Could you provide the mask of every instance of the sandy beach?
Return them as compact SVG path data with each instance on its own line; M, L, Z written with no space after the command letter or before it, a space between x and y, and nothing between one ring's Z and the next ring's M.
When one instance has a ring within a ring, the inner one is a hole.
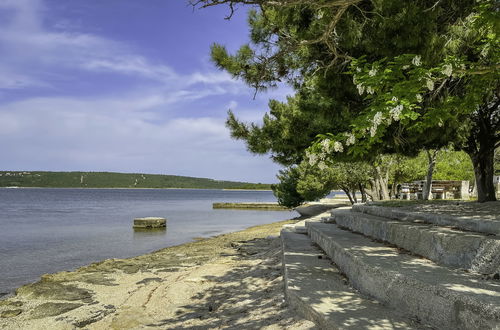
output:
M284 224L293 223L298 220L289 220L249 228L245 230L163 249L149 254L127 259L112 259L86 266L71 272L62 272L43 276L40 281L17 289L16 295L0 302L0 329L141 329L148 328L171 329L223 329L227 328L268 329L314 329L315 325L311 322L297 317L287 306L284 300L279 231Z

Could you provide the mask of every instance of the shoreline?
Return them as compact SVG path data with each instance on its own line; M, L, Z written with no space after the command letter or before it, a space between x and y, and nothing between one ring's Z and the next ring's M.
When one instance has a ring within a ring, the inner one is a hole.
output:
M16 288L16 294L0 300L0 328L55 328L60 329L90 326L94 329L121 328L133 327L168 320L169 324L181 327L199 324L204 327L209 318L187 317L186 309L193 309L192 301L199 299L200 291L213 290L218 286L248 280L248 270L262 275L262 290L254 288L255 280L249 282L248 292L254 294L256 299L276 299L276 294L281 294L281 272L280 255L279 231L283 225L300 221L296 218L268 224L253 226L243 230L224 234L162 249L132 258L122 259L109 259L81 267L75 270L43 275L39 281ZM287 320L283 328L308 321L297 319L278 302L275 311L277 319L267 320L272 324ZM223 295L238 294L242 288L230 285ZM251 268L268 259L275 266ZM205 310L202 304L201 316L211 316L214 306ZM250 312L242 310L238 316L239 320L246 318ZM268 286L274 289L272 296L265 290ZM253 318L265 317L257 310ZM223 322L222 316L216 320ZM217 282L212 278L221 278ZM222 306L216 307L222 311Z
M136 187L21 187L15 186L17 187L8 186L10 187L0 187L0 189L116 189L116 190L120 189L143 190L210 190L233 191L271 191L273 190L259 189L239 189L217 188L174 188L170 187L166 188L158 188Z

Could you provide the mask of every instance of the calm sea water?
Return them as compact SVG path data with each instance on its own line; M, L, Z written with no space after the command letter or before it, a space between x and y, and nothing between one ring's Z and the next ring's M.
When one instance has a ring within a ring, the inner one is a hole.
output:
M255 225L269 223L294 217L296 212L278 211L212 210L212 202L276 201L271 191L232 191L185 189L179 190L133 189L0 189L0 295L8 293L20 285L36 281L41 274L73 269L77 267L108 258L119 258L130 257L191 241L194 237L206 237L242 229ZM133 217L162 216L168 219L166 231L154 232L135 232L132 228Z

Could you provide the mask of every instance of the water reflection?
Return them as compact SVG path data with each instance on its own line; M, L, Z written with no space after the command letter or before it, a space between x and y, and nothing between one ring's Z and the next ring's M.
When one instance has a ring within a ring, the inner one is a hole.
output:
M154 237L166 235L167 231L166 227L162 227L160 228L133 228L133 239L142 239L148 237Z

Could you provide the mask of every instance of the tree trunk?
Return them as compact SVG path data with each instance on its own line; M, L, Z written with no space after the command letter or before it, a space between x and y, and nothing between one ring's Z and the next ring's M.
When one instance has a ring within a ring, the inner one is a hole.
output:
M376 201L380 200L379 195L379 191L377 182L373 179L370 180L370 186L371 188L368 192L367 190L367 194L371 197L372 201Z
M477 193L478 198L478 202L496 201L496 194L494 185L493 181L494 171L494 148L490 148L492 149L482 153L469 154L473 164L474 169Z
M483 104L476 112L471 115L472 125L465 149L472 161L474 169L477 192L478 202L496 201L495 189L493 184L494 166L494 156L495 148L500 146L500 112L499 108L500 104L500 96L497 94L495 99L492 102Z
M354 204L354 201L350 193L349 189L344 187L343 189L342 187L342 189L348 197L350 201L351 204Z
M393 200L394 199L398 196L396 196L397 194L397 186L398 184L396 180L394 180L392 186L391 185L390 196Z
M367 196L366 191L364 185L360 183L359 186L359 187L361 194L361 201L362 203L366 203L367 201Z
M429 198L431 194L433 173L436 161L438 151L437 149L432 152L426 149L426 153L428 158L428 169L425 182L423 189L423 200L429 200Z
M364 191L366 195L367 200L368 202L368 197L372 200L370 201L375 201L376 199L375 195L377 194L374 194L373 189L369 189L365 187L364 186Z
M389 170L387 169L384 174L380 166L376 166L374 167L375 171L375 183L379 199L381 200L385 200L390 199L389 195L388 184L388 180Z

